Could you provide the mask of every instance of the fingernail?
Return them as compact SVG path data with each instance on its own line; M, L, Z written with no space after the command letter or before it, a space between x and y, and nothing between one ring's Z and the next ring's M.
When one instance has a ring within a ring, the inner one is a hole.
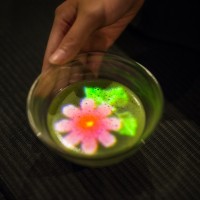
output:
M65 51L61 49L57 49L59 50L55 50L57 51L51 55L49 59L49 62L53 64L62 64L63 61L67 59L66 58L67 55Z

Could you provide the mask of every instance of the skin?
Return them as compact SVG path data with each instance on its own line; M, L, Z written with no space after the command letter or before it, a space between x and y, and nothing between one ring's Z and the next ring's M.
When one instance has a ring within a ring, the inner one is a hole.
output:
M104 52L109 49L126 27L135 17L142 6L145 0L97 0L99 1L91 0L66 0L57 8L55 12L55 16L44 57L42 71L46 71L51 65L61 65L66 63L75 58L78 53L92 51L102 51Z

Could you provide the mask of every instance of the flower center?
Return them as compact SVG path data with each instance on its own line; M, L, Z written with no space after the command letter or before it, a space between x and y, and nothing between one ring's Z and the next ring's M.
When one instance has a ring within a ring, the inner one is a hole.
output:
M92 127L94 125L94 121L86 121L86 125L85 123L86 127Z
M79 121L78 124L80 127L86 129L94 127L96 125L97 119L95 116L82 116Z

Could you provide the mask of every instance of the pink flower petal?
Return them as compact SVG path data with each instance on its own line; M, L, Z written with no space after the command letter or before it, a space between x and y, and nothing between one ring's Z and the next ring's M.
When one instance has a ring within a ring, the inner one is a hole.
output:
M62 108L62 112L66 117L73 118L77 116L80 112L79 108L78 108L73 105L67 105Z
M76 132L72 132L70 133L66 136L64 137L62 141L65 146L71 148L69 147L73 147L77 145L81 142L82 138L82 135L80 134L74 133Z
M54 129L59 132L66 132L70 131L72 127L71 126L71 121L69 120L62 119L64 120L61 120L55 123L54 125Z
M85 112L89 111L93 111L95 107L95 103L94 100L86 98L82 100L80 105L81 105L82 110L87 111Z
M108 130L112 130L115 131L120 129L121 127L121 123L120 119L113 117L109 118L104 119L105 126L106 126Z
M103 132L99 135L98 139L103 146L108 147L112 146L116 141L116 140L115 136L114 136L108 132Z
M85 139L82 141L82 146L81 146L84 153L89 154L94 154L96 152L97 148L98 144L97 146L97 141L94 139L87 139L89 138Z
M111 114L112 110L112 106L105 104L100 105L96 110L97 110L97 111L100 115L105 117Z

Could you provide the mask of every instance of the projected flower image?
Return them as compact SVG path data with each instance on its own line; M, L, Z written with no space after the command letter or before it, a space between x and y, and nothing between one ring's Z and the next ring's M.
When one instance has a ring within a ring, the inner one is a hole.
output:
M95 101L90 98L84 98L80 103L80 107L77 107L71 104L67 105L62 108L62 113L65 117L54 124L54 129L61 134L62 142L66 147L73 149L80 145L80 150L86 154L93 154L97 151L99 144L107 148L113 146L116 142L116 138L114 132L121 129L121 122L120 118L112 117L113 112L113 108L111 105L104 103L96 105Z

